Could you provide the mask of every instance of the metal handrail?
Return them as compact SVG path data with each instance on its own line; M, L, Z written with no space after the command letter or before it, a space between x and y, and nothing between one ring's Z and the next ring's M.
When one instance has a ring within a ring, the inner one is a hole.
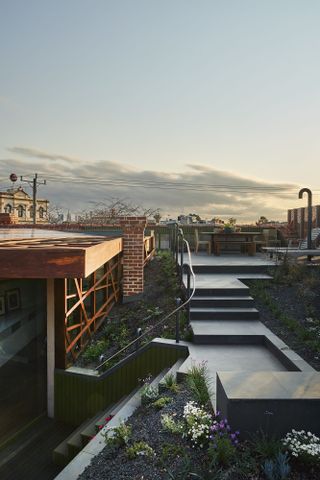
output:
M182 229L180 229L182 233L182 237L187 249L189 264L185 264L181 265L181 272L184 267L188 267L188 275L192 274L191 275L193 279L193 289L191 294L184 303L181 304L171 312L145 332L135 339L127 344L127 345L109 357L96 367L95 370L99 370L105 365L130 347L137 343L139 344L143 338L175 314L184 307L189 304L194 295L196 287L195 284L195 275L193 271L191 257L190 247L188 241L184 239ZM188 276L188 285L190 285L190 280Z

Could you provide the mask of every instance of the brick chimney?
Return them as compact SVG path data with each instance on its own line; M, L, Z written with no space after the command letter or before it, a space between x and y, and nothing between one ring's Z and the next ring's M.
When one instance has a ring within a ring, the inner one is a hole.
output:
M144 232L146 225L146 216L139 217L120 217L120 223L123 233L123 281L122 285L123 293L123 303L138 300L142 295L144 288Z

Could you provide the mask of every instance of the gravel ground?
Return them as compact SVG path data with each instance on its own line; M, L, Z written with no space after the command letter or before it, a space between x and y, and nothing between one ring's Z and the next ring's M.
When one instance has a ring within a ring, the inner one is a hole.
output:
M138 441L145 441L152 447L156 454L153 458L140 457L130 460L127 456L125 448L116 449L106 446L102 452L94 458L90 466L79 476L78 480L207 480L266 480L265 476L259 472L260 461L256 462L250 454L250 448L248 442L240 443L238 457L242 459L242 474L235 465L228 469L216 470L209 473L208 459L204 450L190 448L190 443L179 435L174 435L163 431L160 421L162 413L174 415L176 419L181 419L184 405L193 398L185 386L181 386L179 393L175 394L167 390L162 395L169 396L174 400L160 411L151 406L141 406L127 423L132 426L132 437L130 441L130 445ZM292 464L292 471L287 480L320 480L320 468L306 470ZM163 452L164 447L167 452L165 456ZM180 454L183 448L185 454Z
M286 315L299 321L299 323L308 329L313 325L318 323L320 318L320 293L316 290L312 299L305 300L301 295L301 284L296 285L276 284L271 282L265 284L265 289L272 298ZM291 331L275 316L267 305L253 294L255 306L259 311L260 315L260 320L272 331L314 368L319 371L320 369L320 352L313 350L300 339L295 333ZM250 286L250 282L245 282ZM312 310L312 315L309 311Z
M204 455L201 451L192 449L189 443L178 435L173 435L163 430L161 424L161 414L168 413L174 415L177 419L182 418L183 407L192 398L186 387L182 387L178 395L166 390L163 395L170 397L174 400L160 411L151 406L141 406L127 423L131 425L133 434L130 444L139 441L145 441L157 452L154 458L139 457L133 460L129 460L124 449L112 449L107 445L79 477L79 480L150 480L179 479L186 465L185 460L181 457L172 455L165 458L162 454L162 447L171 445L170 449L180 446L186 449L187 458L195 472L204 464ZM175 476L170 477L168 470Z

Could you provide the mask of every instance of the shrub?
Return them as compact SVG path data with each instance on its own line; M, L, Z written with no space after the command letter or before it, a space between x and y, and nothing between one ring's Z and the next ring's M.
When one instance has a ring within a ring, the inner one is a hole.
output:
M154 450L145 442L143 441L139 441L141 442L135 442L131 447L127 447L126 452L129 459L132 460L139 456L153 457L155 454Z
M192 401L185 404L183 416L186 423L187 429L187 435L190 439L193 445L202 448L208 444L210 428L212 421L211 415L207 413L204 409L197 406L194 401Z
M163 461L177 457L182 457L186 455L186 453L185 448L179 445L167 443L166 443L162 446L161 459Z
M230 466L235 458L236 454L236 446L238 445L238 441L239 431L233 432L232 431L227 419L217 420L220 415L218 411L215 417L214 423L210 426L210 440L208 452L209 457L211 461L211 464L215 466L220 465L226 467Z
M287 448L291 455L297 459L302 463L309 464L320 464L320 438L311 433L304 430L298 431L292 428L292 431L286 434L286 435L282 441L283 445Z
M127 445L132 435L132 430L131 426L126 424L123 422L121 422L118 427L114 427L107 432L106 437L106 442L109 446L116 447L121 447ZM108 437L108 435L111 431L112 435Z
M164 386L168 389L175 393L176 393L179 391L179 387L175 379L175 378L174 374L170 373L172 374L167 374L164 378Z
M210 393L209 389L210 383L207 366L205 362L200 363L202 364L197 365L193 365L188 371L187 379L187 383L196 401L201 405L205 405L209 404L210 400Z
M288 458L287 454L279 452L275 460L266 460L263 466L263 471L267 479L268 480L286 480L290 473L291 469Z
M153 386L149 384L147 384L142 388L141 395L141 401L143 405L145 405L153 402L157 399L159 395L158 388Z
M166 430L173 434L183 434L184 430L184 426L183 422L174 419L172 415L166 414L165 414L161 416L161 424L164 430Z
M250 443L253 452L259 459L261 461L273 459L276 458L279 453L283 448L282 441L272 436L269 436L261 430L257 434L252 435Z
M89 344L83 354L83 358L87 361L93 361L97 359L108 347L109 345L109 341L105 339L103 339L90 344Z
M172 399L169 397L161 397L154 402L152 404L155 408L159 410L166 406L168 403L172 402Z

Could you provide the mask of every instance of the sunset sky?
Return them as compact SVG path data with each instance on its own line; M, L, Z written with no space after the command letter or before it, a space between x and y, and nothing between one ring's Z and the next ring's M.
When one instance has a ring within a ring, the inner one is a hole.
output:
M265 1L245 0L0 0L0 7L0 190L10 187L8 176L11 172L32 177L36 171L49 183L38 194L74 213L95 207L93 202L108 202L112 198L125 198L149 207L160 207L163 216L194 212L205 216L235 216L240 221L254 220L262 215L276 219L286 219L286 209L304 205L305 200L296 198L300 186L314 189L314 203L320 203L320 2L316 0L271 0Z

